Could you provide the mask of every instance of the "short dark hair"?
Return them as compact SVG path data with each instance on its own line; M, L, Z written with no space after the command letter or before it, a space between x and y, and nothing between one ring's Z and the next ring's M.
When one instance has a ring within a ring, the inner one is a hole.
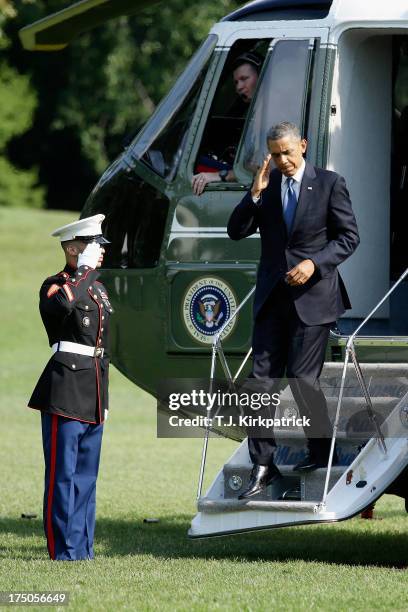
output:
M293 123L289 122L281 122L274 125L268 130L266 140L278 140L290 136L294 137L297 140L301 140L302 138L300 131L297 125Z
M240 55L233 61L232 66L232 70L234 71L242 65L246 64L250 64L257 72L259 74L263 61L262 56L255 52L251 51L244 53Z
M74 246L78 245L76 244L82 241L78 238L73 238L73 239L62 241L61 240L61 245L64 250L68 247L73 245Z

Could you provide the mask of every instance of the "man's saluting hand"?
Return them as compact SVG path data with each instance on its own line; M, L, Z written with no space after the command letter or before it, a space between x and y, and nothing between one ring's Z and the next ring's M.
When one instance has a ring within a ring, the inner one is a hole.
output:
M271 155L272 154L268 154L259 168L255 176L251 192L252 197L256 199L260 197L262 191L268 186L269 182L269 177L271 169L270 165Z

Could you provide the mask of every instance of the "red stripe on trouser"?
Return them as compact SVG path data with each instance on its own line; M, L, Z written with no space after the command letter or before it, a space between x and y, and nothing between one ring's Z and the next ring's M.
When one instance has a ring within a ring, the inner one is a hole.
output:
M47 503L47 537L49 554L51 559L55 559L55 541L52 523L52 507L53 501L55 480L56 462L57 433L58 421L58 415L52 415L51 436L50 463L50 468L49 485Z

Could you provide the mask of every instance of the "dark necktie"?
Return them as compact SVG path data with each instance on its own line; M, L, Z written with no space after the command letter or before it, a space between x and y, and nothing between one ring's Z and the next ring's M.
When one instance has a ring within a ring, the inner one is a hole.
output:
M297 204L297 198L295 192L293 188L293 178L288 178L286 182L287 182L287 190L285 199L285 203L283 213L284 218L288 233L289 234L291 230L296 210Z

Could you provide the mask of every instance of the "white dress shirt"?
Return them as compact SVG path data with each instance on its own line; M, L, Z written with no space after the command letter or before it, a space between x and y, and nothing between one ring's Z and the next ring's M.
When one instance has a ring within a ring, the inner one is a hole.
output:
M299 197L301 185L305 169L305 160L303 159L300 167L296 173L292 177L287 177L282 174L281 185L281 195L282 207L284 203L288 187L287 180L290 178L294 179L292 187L296 195L298 201ZM258 206L261 204L261 195L256 198L252 197L253 202Z
M281 197L282 205L284 204L288 188L288 182L287 182L290 178L294 179L292 185L293 191L295 192L297 200L299 200L300 189L305 169L305 160L303 159L300 167L294 176L288 177L282 174L281 185Z

